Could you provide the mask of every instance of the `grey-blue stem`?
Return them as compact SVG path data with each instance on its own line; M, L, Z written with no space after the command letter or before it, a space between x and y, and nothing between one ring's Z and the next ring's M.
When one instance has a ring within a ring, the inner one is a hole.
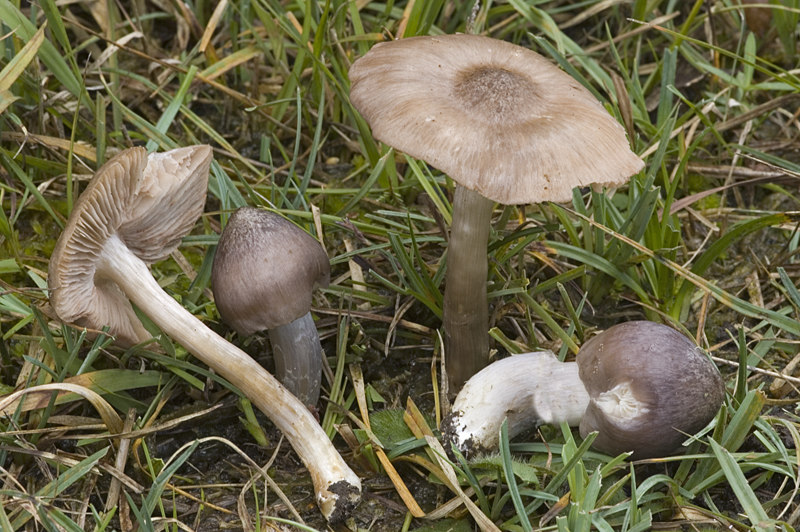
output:
M316 405L320 392L322 369L322 349L316 327L310 312L288 324L269 330L269 335L272 346L276 368L276 377L282 384L306 405Z
M487 248L494 202L460 185L456 190L453 203L453 216L447 256L447 265L443 312L446 364L451 394L457 393L468 379L488 364L488 315L487 282L488 267Z

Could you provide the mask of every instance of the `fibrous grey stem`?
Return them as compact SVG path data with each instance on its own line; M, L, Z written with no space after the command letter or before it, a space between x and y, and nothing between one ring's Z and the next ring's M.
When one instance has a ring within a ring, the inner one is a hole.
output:
M452 226L447 254L447 265L443 312L443 321L445 333L446 367L449 378L451 392L456 393L470 377L488 365L488 328L487 274L488 270L487 247L494 202L467 188L459 186L454 193Z
M268 330L276 366L276 378L291 392L307 405L316 405L320 392L322 368L322 348L314 321L310 313L306 314L289 324Z
M118 285L124 294L165 332L182 345L196 357L234 385L271 419L275 426L284 433L292 446L308 469L314 485L318 504L328 521L341 520L359 499L361 487L360 480L347 465L336 450L319 424L304 404L293 395L248 355L217 335L160 288L145 264L129 250L115 234L106 241L96 273L97 278L112 281Z

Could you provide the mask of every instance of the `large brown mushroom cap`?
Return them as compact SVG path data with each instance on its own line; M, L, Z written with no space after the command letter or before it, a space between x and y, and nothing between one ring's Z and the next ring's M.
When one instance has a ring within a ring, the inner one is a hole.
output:
M512 204L571 201L573 188L595 184L613 187L624 183L645 164L630 150L623 128L581 84L535 52L507 42L474 35L456 35L415 37L377 44L350 68L350 100L371 127L376 138L445 172L460 184L500 203Z
M78 201L50 259L48 277L51 304L57 315L65 322L96 329L107 324L120 345L131 345L150 337L136 316L127 298L114 283L97 274L105 243L115 235L126 244L135 255L148 264L163 260L179 245L181 240L191 229L203 210L212 153L209 146L194 146L149 155L140 147L128 149L113 157L97 171Z
M698 431L711 421L723 402L725 394L724 382L716 367L690 339L667 326L647 321L636 321L616 325L587 341L581 348L577 356L580 377L591 399L579 426L583 437L594 431L600 432L592 444L595 448L612 455L632 451L635 459L663 456L673 452L690 435Z
M241 334L246 335L288 324L308 313L312 302L312 290L315 285L326 287L330 280L330 261L325 251L316 239L278 214L252 207L244 207L237 210L230 218L217 246L212 271L212 283L217 307L223 319Z

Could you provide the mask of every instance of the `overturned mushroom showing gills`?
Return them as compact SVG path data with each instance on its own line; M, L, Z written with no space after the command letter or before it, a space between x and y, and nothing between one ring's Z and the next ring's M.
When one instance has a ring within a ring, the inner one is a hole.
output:
M551 352L528 353L507 358L490 365L470 379L456 399L451 416L444 423L443 430L447 438L465 452L491 450L497 448L501 423L507 418L510 437L541 424L567 423L572 426L580 426L581 437L598 431L593 447L612 456L631 451L635 460L663 456L677 450L689 434L694 434L711 421L724 400L725 390L724 383L715 365L691 340L667 326L646 321L617 324L583 344L575 362L559 362Z
M130 300L166 333L239 389L261 409L285 435L310 472L319 506L327 519L333 521L343 519L360 497L360 481L345 463L308 409L249 356L214 333L159 287L146 265L164 259L178 246L183 236L189 232L203 211L212 152L209 146L196 146L148 156L143 148L133 148L120 153L99 169L76 204L50 260L48 278L51 305L62 321L97 330L106 324L121 345L131 345L151 338L131 308Z
M453 203L453 222L449 241L443 314L448 372L453 390L458 391L465 381L488 363L487 245L494 202L513 204L572 201L572 188L591 185L617 187L643 168L643 162L630 150L623 128L583 86L537 53L506 42L479 36L462 34L431 37L417 37L377 44L350 68L352 105L363 115L377 139L439 169L459 183Z
M277 379L306 405L315 405L319 397L322 371L322 350L316 327L310 313L313 289L316 285L327 287L330 280L330 262L325 251L316 239L280 215L252 207L244 207L237 210L230 218L219 240L212 268L212 282L216 305L222 319L242 335L250 335L259 331L268 330L273 349Z

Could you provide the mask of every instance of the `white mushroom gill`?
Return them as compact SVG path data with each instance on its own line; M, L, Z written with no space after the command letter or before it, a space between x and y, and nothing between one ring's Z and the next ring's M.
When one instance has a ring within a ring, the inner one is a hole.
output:
M631 383L627 381L614 386L612 389L600 394L593 402L610 418L615 422L622 424L629 423L644 414L650 412L649 408L635 397Z

